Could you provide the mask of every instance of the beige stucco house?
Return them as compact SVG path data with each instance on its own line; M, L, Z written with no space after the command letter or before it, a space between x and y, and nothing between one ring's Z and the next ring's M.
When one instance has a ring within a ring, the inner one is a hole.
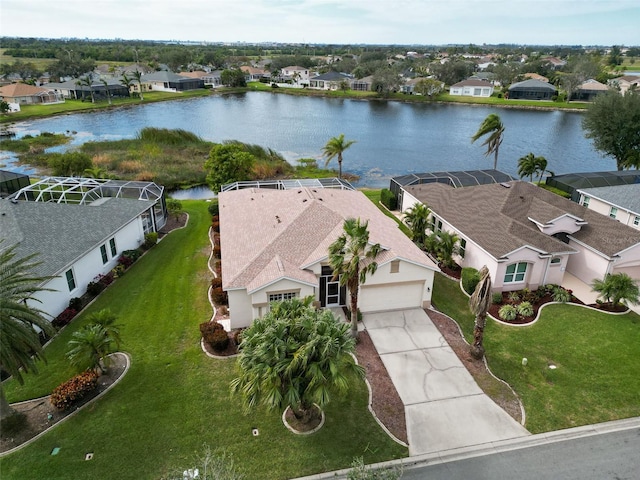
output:
M545 284L562 284L565 274L569 273L587 285L595 278L602 279L606 274L623 272L640 281L640 231L527 182L513 181L502 183L454 188L445 184L433 183L403 187L402 206L403 212L417 202L428 205L432 213L431 230L446 230L459 235L462 254L456 259L461 266L479 269L485 264L489 268L495 291L509 291L527 288L534 290Z
M357 218L369 221L370 243L380 243L382 250L377 259L378 269L360 288L359 308L363 313L388 310L427 307L431 301L434 274L439 268L399 230L397 224L385 215L361 192L345 189L300 187L287 190L252 188L220 192L219 198L222 269L222 285L229 299L230 328L245 327L268 311L270 302L295 297L312 296L321 307L333 308L346 306L348 301L347 292L333 276L333 272L328 263L328 246L342 234L344 219Z
M636 229L640 230L640 184L627 184L625 185L619 185L578 189L579 199L579 203L585 207L610 217L624 224Z

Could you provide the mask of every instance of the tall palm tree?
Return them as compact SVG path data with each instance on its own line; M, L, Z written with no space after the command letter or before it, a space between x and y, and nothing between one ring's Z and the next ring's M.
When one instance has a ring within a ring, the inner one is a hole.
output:
M129 95L130 96L131 91L132 79L128 78L126 74L127 73L123 73L122 77L120 80L120 84L121 84L126 87Z
M487 150L485 154L487 156L494 154L494 169L497 169L497 164L499 148L503 140L504 126L501 121L500 117L496 114L489 114L485 119L479 128L479 129L472 137L472 143L481 137L488 135L482 145L487 146Z
M44 360L43 350L39 340L39 336L34 327L41 329L48 335L53 335L54 330L49 321L44 318L41 311L27 304L27 299L33 299L34 294L48 289L40 287L41 283L49 277L35 277L32 272L38 264L31 261L35 255L31 255L16 259L15 245L2 249L0 241L0 367L15 378L19 383L23 383L23 374L30 372L37 373L37 360ZM0 420L14 413L5 397L1 383L0 385Z
M341 134L337 137L331 138L323 148L323 154L326 158L325 167L327 166L333 158L337 157L338 162L339 166L339 178L342 178L342 163L343 159L342 155L344 151L348 149L352 144L357 142L353 140L345 141L344 134Z
M349 372L362 377L364 372L351 355L355 348L355 340L348 335L348 325L339 322L329 310L317 310L311 305L312 297L302 300L298 298L272 303L270 310L262 319L257 319L243 333L237 365L239 374L231 383L231 392L243 394L243 406L247 411L261 404L271 409L290 406L297 418L304 423L312 419L314 402L322 409L330 400L334 392L343 393L349 388Z
M358 332L357 328L358 316L358 298L360 284L364 284L368 274L374 274L377 269L377 264L375 260L381 250L380 244L369 244L368 221L363 222L359 219L345 219L343 226L343 234L334 241L329 247L329 263L334 273L335 278L339 280L340 285L346 285L350 296L351 336L357 339Z
M142 74L140 71L136 70L133 74L138 84L139 88L139 92L140 100L142 101L144 100L142 90L142 85L141 80Z
M541 156L537 156L539 157L535 157L536 170L539 175L538 178L538 184L540 184L542 177L547 170L547 165L548 163L545 157ZM550 175L553 175L552 171Z
M115 352L120 342L119 331L115 325L104 325L98 322L88 324L83 327L72 334L72 338L68 343L69 348L66 354L71 363L81 371L92 369L99 370L104 373L110 364L110 360L109 355Z
M87 86L89 89L92 104L93 103L95 103L95 99L93 89L92 87L93 83L92 79L90 75L86 75L80 79L80 84L83 86Z
M425 243L426 234L426 230L429 225L429 221L430 209L424 203L416 203L415 205L406 210L404 219L406 224L410 227L412 234L412 238L415 243L422 247Z
M489 272L486 265L479 271L480 280L469 300L469 305L471 312L475 315L474 334L474 341L471 347L471 354L477 359L481 359L484 355L483 338L484 330L486 323L486 317L492 297L491 290L492 284Z
M110 105L112 104L110 90L109 91L109 86L107 80L103 79L101 79L101 83L103 84L105 88L105 92L108 100L108 104Z

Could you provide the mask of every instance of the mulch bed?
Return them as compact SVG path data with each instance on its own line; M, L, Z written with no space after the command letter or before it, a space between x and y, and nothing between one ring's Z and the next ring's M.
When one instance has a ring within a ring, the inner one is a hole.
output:
M66 410L57 410L50 402L48 396L12 405L13 409L25 415L26 427L11 435L3 431L0 437L0 452L4 452L18 446L45 431L82 407L110 387L125 371L127 361L125 354L117 353L112 356L111 364L107 372L99 377L97 388L81 399L74 403L73 407Z

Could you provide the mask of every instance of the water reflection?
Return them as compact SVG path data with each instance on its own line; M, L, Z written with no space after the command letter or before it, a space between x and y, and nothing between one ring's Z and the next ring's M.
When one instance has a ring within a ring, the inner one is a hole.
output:
M172 191L168 193L169 197L179 200L198 200L211 199L216 197L216 194L207 186L197 186L188 189L178 190Z

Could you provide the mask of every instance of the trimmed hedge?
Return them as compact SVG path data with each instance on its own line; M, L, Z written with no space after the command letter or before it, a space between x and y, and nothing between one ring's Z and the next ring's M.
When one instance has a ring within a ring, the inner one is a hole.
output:
M382 189L380 194L381 202L384 205L390 210L397 210L397 199L395 195L388 189Z
M472 295L476 287L480 280L479 271L474 268L470 267L464 267L461 272L461 278L462 286L466 293Z

